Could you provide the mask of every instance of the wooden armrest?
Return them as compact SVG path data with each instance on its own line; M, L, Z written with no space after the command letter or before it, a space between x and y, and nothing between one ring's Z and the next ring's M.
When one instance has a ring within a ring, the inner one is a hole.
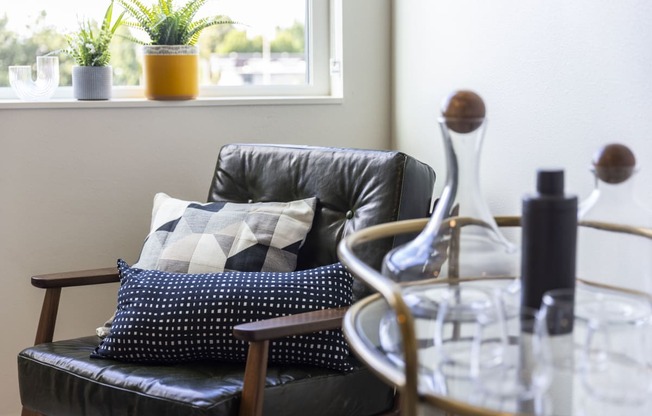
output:
M119 282L119 275L116 267L81 271L48 274L33 276L31 280L32 285L38 288L46 289L35 339L35 345L46 342L51 342L53 338L61 292L62 287L80 286Z
M293 335L298 335L332 329L341 328L343 318L349 307L321 310L263 320L234 326L233 334L237 338L249 342L249 347L245 371L243 388L239 416L262 416L263 403L269 344L270 340Z
M328 309L315 311L258 321L235 326L233 332L234 336L239 339L250 342L269 340L295 335L299 335L327 330L340 328L342 324L342 320L349 307L340 307L342 308Z
M79 271L39 275L31 277L31 282L33 286L46 289L89 285L119 282L119 275L116 267L107 268Z

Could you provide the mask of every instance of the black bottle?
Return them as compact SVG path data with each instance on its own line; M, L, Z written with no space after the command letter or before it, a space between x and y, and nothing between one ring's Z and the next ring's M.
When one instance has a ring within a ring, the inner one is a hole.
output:
M524 196L522 206L522 254L521 273L522 305L539 310L543 294L549 290L575 287L576 273L576 254L578 202L577 197L564 194L564 170L538 170L537 175L537 194Z

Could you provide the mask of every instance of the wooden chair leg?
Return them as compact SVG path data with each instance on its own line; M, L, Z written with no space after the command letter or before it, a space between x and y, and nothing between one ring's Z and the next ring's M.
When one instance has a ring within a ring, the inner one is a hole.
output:
M21 416L44 416L39 413L28 409L24 407L23 407L21 412Z
M241 402L239 416L262 416L264 392L268 358L269 340L250 342L245 370L244 382Z
M53 337L61 292L60 286L55 288L50 288L46 289L40 317L35 340L35 345L52 341Z
M61 291L60 287L46 289L41 311L40 317L34 344L37 345L42 343L51 342L53 338ZM40 413L23 407L21 411L21 416L45 416Z

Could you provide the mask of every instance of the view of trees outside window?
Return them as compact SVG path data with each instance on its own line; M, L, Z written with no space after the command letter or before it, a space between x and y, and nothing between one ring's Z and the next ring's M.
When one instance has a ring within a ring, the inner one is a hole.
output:
M307 83L306 12L306 0L208 0L200 15L224 15L242 24L219 25L204 30L199 40L201 83L205 85L237 86L242 85L302 85ZM87 0L67 0L63 2L48 0L20 0L15 6L0 12L0 87L8 87L8 65L35 65L36 56L54 53L60 58L60 86L71 86L72 59L62 53L56 53L66 47L65 35L76 30L79 21L89 19L100 22L109 1ZM140 31L122 26L111 44L111 64L113 68L115 86L130 86L139 85L142 78L140 46L123 37L129 31L138 38L142 38ZM114 17L122 10L116 2ZM176 5L185 4L185 0L177 0ZM156 0L141 0L147 5Z

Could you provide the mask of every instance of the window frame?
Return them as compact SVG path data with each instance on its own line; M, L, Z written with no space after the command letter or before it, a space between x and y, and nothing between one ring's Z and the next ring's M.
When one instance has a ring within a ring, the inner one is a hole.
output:
M235 86L201 85L198 101L195 105L225 105L237 104L237 100L242 99L245 104L259 103L264 104L280 103L286 98L292 103L325 103L324 98L332 98L339 102L343 95L341 66L342 58L341 30L342 32L341 0L306 0L306 28L307 82L303 85L251 85ZM0 108L11 108L11 103L21 103L20 107L26 108L31 107L42 108L63 103L79 103L80 107L91 102L73 100L72 86L59 86L51 99L43 101L22 101L16 97L11 87L0 87ZM144 86L113 86L112 99L104 102L94 102L93 107L138 106L139 101L149 102L144 95Z

